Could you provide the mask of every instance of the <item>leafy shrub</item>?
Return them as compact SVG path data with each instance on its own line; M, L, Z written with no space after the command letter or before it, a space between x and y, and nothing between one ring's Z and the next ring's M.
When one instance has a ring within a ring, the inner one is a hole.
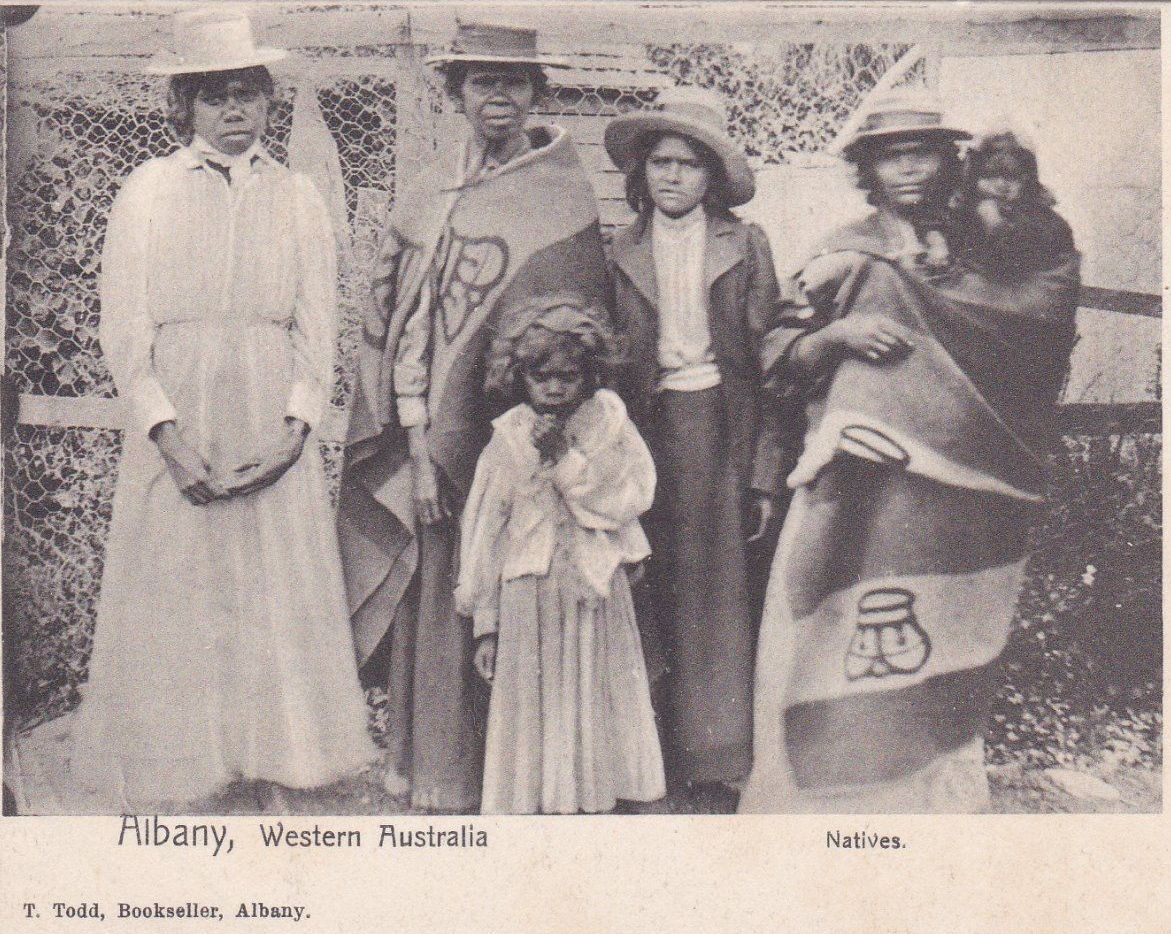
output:
M1070 764L1096 759L1145 764L1161 761L1162 690L1161 535L1161 433L1066 437L1064 464L1059 459L1046 520L1034 531L1034 549L1020 601L1015 631L1005 655L1007 681L994 710L988 749L993 762L1020 759L1045 765Z

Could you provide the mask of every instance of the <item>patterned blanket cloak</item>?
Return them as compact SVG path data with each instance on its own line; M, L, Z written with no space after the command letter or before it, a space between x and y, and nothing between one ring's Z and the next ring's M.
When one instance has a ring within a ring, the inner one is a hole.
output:
M759 646L755 702L756 764L740 808L745 811L872 811L963 810L978 806L986 790L979 760L976 787L943 789L947 762L978 746L998 684L998 659L1007 641L1026 556L1028 530L1044 491L1044 463L1035 446L1039 427L1051 421L1054 402L1072 349L1078 289L1078 256L1070 252L1057 265L1015 283L994 282L961 269L944 282L930 281L894 255L878 214L836 234L803 283L817 321L801 321L775 346L779 355L807 328L850 313L888 314L911 332L915 350L899 361L878 366L847 359L813 392L805 450L788 482L796 491L774 563Z
M379 253L356 362L356 376L339 504L339 536L359 658L364 662L377 648L414 574L418 558L406 431L398 423L393 386L396 354L405 323L419 301L433 317L428 407L430 452L449 488L462 500L470 487L477 459L490 434L491 419L503 409L493 410L484 398L485 353L500 319L530 295L564 291L569 282L587 299L606 305L608 286L595 195L567 132L553 126L530 131L544 144L489 174L467 174L468 145L427 171L395 202Z

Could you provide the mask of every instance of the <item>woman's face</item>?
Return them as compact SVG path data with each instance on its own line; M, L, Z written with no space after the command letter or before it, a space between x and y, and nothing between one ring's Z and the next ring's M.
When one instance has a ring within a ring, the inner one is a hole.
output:
M193 101L192 130L219 151L232 156L243 153L264 134L267 126L270 98L255 81L229 72L208 77Z
M645 167L648 191L656 206L665 214L672 217L680 217L690 212L703 201L710 183L710 173L695 147L687 140L680 136L668 135L660 139L647 156Z
M898 212L911 212L933 203L939 196L938 190L944 155L935 143L923 139L909 139L881 143L873 163L873 172L878 184L877 194L881 203Z
M529 71L522 66L481 63L470 63L461 86L461 97L465 114L477 138L483 142L498 143L523 133L525 123L534 101L534 85Z
M580 359L562 349L557 349L544 360L524 373L523 378L527 396L532 407L538 414L549 413L558 414L572 412L584 401L586 392L586 379Z

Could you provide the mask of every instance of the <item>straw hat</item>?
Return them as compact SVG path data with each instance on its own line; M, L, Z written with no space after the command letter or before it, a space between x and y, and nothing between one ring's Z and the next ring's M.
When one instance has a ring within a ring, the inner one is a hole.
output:
M630 112L613 119L606 128L604 138L606 150L614 164L626 174L635 169L640 154L639 140L651 133L672 133L699 141L713 151L722 162L727 177L730 206L741 205L751 200L755 193L755 178L746 156L726 132L723 101L716 93L696 88L678 87L665 89L658 94L656 109Z
M173 50L156 55L147 69L149 73L165 75L218 72L272 64L287 57L286 50L255 46L250 19L244 10L226 5L218 8L204 8L176 13L173 19L174 39Z
M480 23L469 23L457 22L457 32L450 51L431 56L425 59L425 64L442 68L455 62L514 64L525 64L561 68L572 67L567 60L540 54L537 49L537 34L535 29Z
M841 155L848 160L854 159L860 150L875 141L896 138L929 138L953 141L971 139L971 133L946 123L942 101L931 92L916 90L900 90L877 96L864 110L857 125L840 146Z

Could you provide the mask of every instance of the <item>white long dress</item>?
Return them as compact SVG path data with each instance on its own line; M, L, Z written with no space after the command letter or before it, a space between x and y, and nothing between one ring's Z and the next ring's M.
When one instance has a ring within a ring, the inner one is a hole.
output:
M571 449L554 468L542 464L532 441L533 411L527 404L514 408L494 421L494 434L480 458L463 517L460 580L456 595L458 611L473 617L476 636L497 632L496 662L488 721L482 801L482 813L590 813L611 810L619 799L649 802L665 795L664 772L642 649L624 564L641 561L650 551L637 517L652 504L655 476L652 459L618 396L600 389L568 421Z
M216 472L260 457L291 415L316 427L328 405L336 324L334 243L326 209L311 183L257 151L232 171L232 183L192 147L142 165L128 177L112 209L103 254L101 345L128 412L87 686L75 718L71 773L83 786L100 791L122 808L153 802L191 802L215 793L235 779L265 779L296 788L325 785L373 759L337 552L335 525L315 434L310 434L301 457L274 486L198 508L183 498L147 432L169 418Z

